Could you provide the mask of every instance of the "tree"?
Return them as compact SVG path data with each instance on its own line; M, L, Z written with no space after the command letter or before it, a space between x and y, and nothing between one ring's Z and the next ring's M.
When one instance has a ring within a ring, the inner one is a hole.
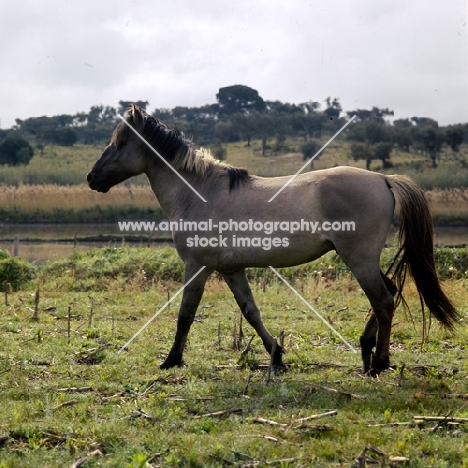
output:
M272 112L264 113L256 112L249 116L249 121L251 121L256 135L260 137L262 141L262 156L266 156L267 142L270 139L276 137L278 141L278 147L284 140L288 130L288 124L284 118L277 114Z
M412 117L410 120L413 124L420 128L425 127L430 127L436 129L438 128L438 122L435 120L430 118L424 117Z
M32 157L34 152L28 141L15 134L11 134L0 144L0 165L3 164L17 166L22 164L27 165Z
M37 147L43 152L44 148L50 144L54 144L64 146L72 146L78 140L78 135L74 129L78 129L80 124L81 114L78 117L65 114L56 116L50 117L44 117L30 118L24 120L16 119L16 126L18 130L24 137L32 139Z
M388 168L394 165L389 161L392 150L392 144L388 142L380 142L375 144L372 148L373 152L373 159L378 159L382 161L382 168Z
M325 100L327 107L324 111L324 113L328 118L330 120L338 119L342 110L342 107L340 103L338 98L334 98L332 101L330 97L326 97L328 98Z
M362 160L366 160L366 169L370 171L370 166L372 161L377 159L382 161L382 167L387 168L392 166L389 161L392 148L392 144L387 142L380 142L372 145L370 144L356 142L351 144L351 156L355 161Z
M320 135L322 128L322 116L317 113L312 113L296 113L291 116L291 121L292 129L298 133L306 142L309 138L313 138L316 134Z
M363 132L365 140L367 143L374 145L378 143L390 141L390 135L388 130L388 126L384 122L375 120L370 120L363 123Z
M385 120L386 116L393 115L393 111L386 109L381 109L374 106L371 110L363 109L357 109L353 111L347 112L348 117L356 116L356 117L351 128L348 130L348 139L373 145L380 142L387 142L391 140L389 125Z
M114 108L107 106L105 107L101 105L99 106L92 106L88 114L87 123L89 125L97 125L110 122L115 122L117 112Z
M226 148L222 145L221 141L217 141L213 148L213 151L214 157L220 161L222 161L226 159L227 152Z
M220 115L230 115L236 113L246 114L255 111L261 111L265 110L265 102L259 95L258 91L247 86L241 85L235 85L231 86L220 88L216 96L218 102Z
M446 143L447 143L454 153L458 153L460 145L463 143L464 139L465 133L464 129L462 125L451 125L446 127L444 133L444 138Z
M370 171L370 167L372 160L372 153L370 149L369 145L362 143L352 143L350 147L351 151L351 156L355 161L362 160L366 160L366 169Z
M382 123L386 122L385 121L385 117L394 115L394 111L387 108L383 109L373 106L371 110L363 109L357 109L353 111L347 112L348 117L355 115L358 122L375 121Z
M57 145L62 146L72 146L76 143L77 139L77 133L70 128L63 128L65 129L50 130L50 140Z
M398 119L393 122L393 126L390 128L391 136L393 143L397 145L400 149L406 152L410 152L410 147L413 142L413 130L414 124L408 119Z
M265 114L259 113L252 114L252 118L255 130L255 133L259 135L262 141L262 156L266 156L266 152L267 144L268 139L273 137L276 133L276 128L274 119L272 115Z
M238 113L230 115L229 121L232 125L233 129L240 135L240 138L246 140L248 148L251 146L251 140L255 133L255 126L254 124L255 114L243 114Z
M436 127L432 125L426 125L425 127L419 128L415 131L415 138L420 144L423 150L428 153L431 159L433 168L437 168L437 159L441 150L442 146L444 142L444 136L442 132Z
M214 128L215 130L215 134L218 139L223 142L233 142L239 140L239 134L238 129L232 119L227 120L223 120L216 123Z
M304 143L301 147L301 151L303 155L303 160L311 159L318 152L322 146L320 142L316 140L312 139ZM319 159L320 155L319 155L317 156L316 156L315 160ZM313 166L313 161L312 160L311 165L311 169Z

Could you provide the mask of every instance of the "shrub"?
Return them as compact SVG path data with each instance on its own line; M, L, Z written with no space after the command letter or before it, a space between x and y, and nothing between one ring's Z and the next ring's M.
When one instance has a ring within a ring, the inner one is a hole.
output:
M13 289L17 290L24 286L35 277L36 269L34 265L20 258L10 256L7 252L0 250L0 283L2 286L5 281L11 284Z

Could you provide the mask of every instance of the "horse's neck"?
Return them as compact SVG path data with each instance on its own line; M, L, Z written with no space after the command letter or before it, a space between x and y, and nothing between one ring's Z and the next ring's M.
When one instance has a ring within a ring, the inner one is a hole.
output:
M195 192L190 188L196 186L198 177L194 174L183 172L174 172L163 163L155 165L152 165L146 173L151 185L152 189L155 194L162 209L169 220L179 219L181 216L185 216L185 212L189 211L193 201L197 201L199 198ZM179 177L179 175L185 179L190 185L190 187Z

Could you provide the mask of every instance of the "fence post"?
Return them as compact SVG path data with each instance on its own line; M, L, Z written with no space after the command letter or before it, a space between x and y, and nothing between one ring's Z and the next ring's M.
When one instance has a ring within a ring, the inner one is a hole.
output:
M9 284L7 280L6 279L3 283L5 299L5 305L8 306L9 306L8 300Z
M19 253L19 234L15 234L14 239L14 256L17 257Z

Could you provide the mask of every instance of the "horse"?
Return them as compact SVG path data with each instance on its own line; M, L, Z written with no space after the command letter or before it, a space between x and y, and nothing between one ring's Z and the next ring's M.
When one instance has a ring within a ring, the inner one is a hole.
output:
M371 312L360 339L361 354L364 374L376 375L390 366L389 346L393 314L396 306L403 300L402 292L407 273L413 277L424 314L424 306L448 330L453 331L460 315L442 289L437 276L434 259L432 217L423 192L411 178L400 175L386 175L346 166L313 171L299 175L291 182L289 177L259 177L242 168L234 167L217 160L205 149L196 147L192 140L176 129L172 128L133 104L115 129L108 145L87 176L89 188L105 193L115 185L133 176L145 173L170 224L175 247L184 264L185 286L178 315L175 337L169 353L159 368L166 369L182 365L184 347L208 278L215 270L226 281L244 317L260 337L274 367L285 368L282 357L284 351L264 325L246 276L246 267L288 267L309 262L334 249L353 273L371 305ZM393 220L397 201L400 207L399 250L393 262L393 274L391 278L380 269L380 256ZM207 237L209 226L216 232L215 236ZM347 224L355 229L337 229ZM268 237L273 231L282 237Z

